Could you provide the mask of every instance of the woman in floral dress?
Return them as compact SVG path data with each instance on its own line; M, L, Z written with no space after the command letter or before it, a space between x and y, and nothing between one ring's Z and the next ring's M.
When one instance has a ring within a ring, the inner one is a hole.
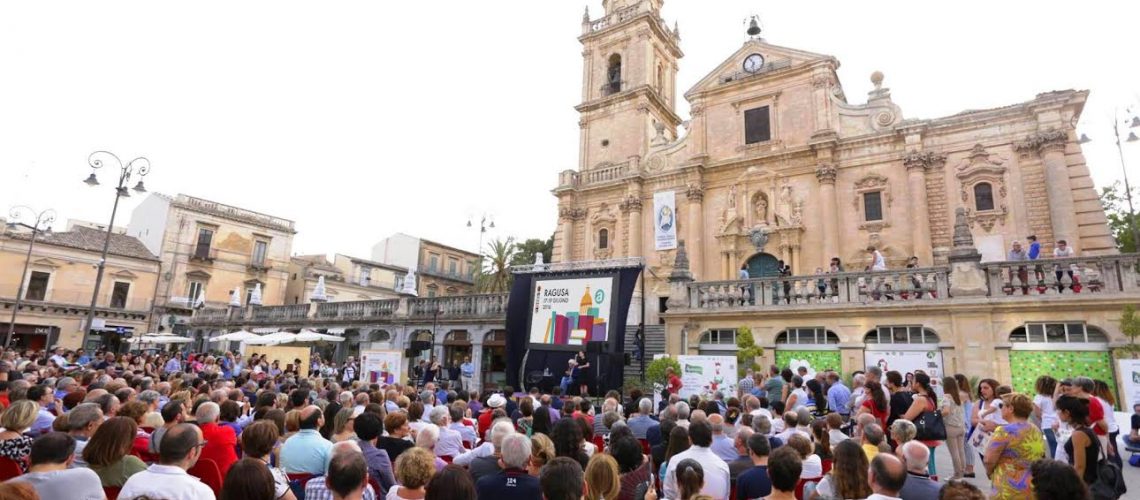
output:
M1046 445L1043 434L1037 427L1028 421L1033 409L1033 400L1023 394L1011 394L1003 397L1003 403L1001 407L1002 417L1007 423L996 428L984 454L984 463L992 484L991 499L1033 499L1030 468L1034 461L1044 458Z

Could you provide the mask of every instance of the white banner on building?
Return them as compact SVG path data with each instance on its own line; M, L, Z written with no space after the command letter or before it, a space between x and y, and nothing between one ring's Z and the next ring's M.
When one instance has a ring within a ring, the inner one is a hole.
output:
M679 395L686 399L695 394L702 396L711 396L713 392L721 392L726 399L735 396L737 391L737 360L735 356L680 355L677 359L681 367L682 386Z
M362 381L369 384L374 383L384 385L402 382L402 361L403 353L398 350L363 350L360 354L361 363L359 376Z
M944 374L942 353L937 348L926 351L900 350L865 350L865 357L866 366L878 366L885 373L889 371L897 371L903 375L904 381L909 382L915 371L921 371L930 376L932 386L938 394L942 395L942 379Z
M664 250L671 250L677 248L676 218L675 191L654 192L654 223L655 249L659 251Z
M1131 413L1133 406L1140 403L1140 360L1134 359L1119 359L1118 381L1125 404L1121 406L1122 410L1127 413Z

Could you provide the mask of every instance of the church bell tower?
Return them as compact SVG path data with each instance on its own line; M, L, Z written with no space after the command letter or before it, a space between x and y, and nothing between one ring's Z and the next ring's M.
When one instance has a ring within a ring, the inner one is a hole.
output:
M675 139L681 120L675 112L677 62L683 55L679 46L680 36L676 24L671 30L660 16L663 0L603 0L604 17L591 20L588 9L582 20L583 70L582 103L576 107L580 114L580 137L579 170L583 172L644 158L651 141L660 134L669 140Z

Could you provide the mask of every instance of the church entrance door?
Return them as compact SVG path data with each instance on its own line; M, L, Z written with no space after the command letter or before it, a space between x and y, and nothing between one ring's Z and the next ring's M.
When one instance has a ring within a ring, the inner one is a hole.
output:
M778 259L776 257L766 253L757 253L748 259L747 264L747 268L750 278L755 278L774 277L779 275Z

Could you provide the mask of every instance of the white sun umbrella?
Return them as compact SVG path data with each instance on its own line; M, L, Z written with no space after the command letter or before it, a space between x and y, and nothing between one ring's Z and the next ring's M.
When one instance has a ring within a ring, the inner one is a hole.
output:
M211 342L242 341L245 341L253 339L261 338L259 335L245 330L239 330L234 332L229 333L210 339Z
M250 345L273 345L293 342L297 335L289 332L280 331L244 341L245 344Z
M144 337L143 343L168 344L176 344L193 342L193 339L176 335L165 334L161 334L153 337Z
M345 340L344 337L333 335L324 334L311 330L303 330L294 338L298 342L315 342L320 341L337 342L341 342Z

